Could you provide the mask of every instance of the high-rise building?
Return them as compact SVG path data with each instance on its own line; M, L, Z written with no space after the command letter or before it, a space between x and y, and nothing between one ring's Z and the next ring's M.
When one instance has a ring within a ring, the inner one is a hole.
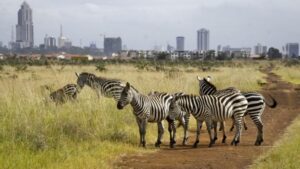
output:
M287 43L285 49L287 58L298 57L299 57L299 43Z
M267 46L264 46L259 43L255 46L254 47L254 54L257 55L267 54Z
M176 37L176 50L179 51L184 51L184 44L185 38L183 36L180 36Z
M197 31L197 50L200 51L204 51L204 52L209 50L210 49L209 46L210 41L209 38L210 40L209 34L209 30L208 30L204 28L203 28Z
M112 56L113 53L116 53L121 51L122 49L122 41L120 37L115 38L113 37L105 37L104 40L104 53L108 56Z
M56 38L51 36L49 37L46 35L44 39L44 44L46 49L49 48L47 49L51 48L49 49L53 48L52 49L56 47Z
M2 41L0 41L0 47L4 46L3 45Z
M67 37L63 36L63 29L61 24L60 26L60 36L58 37L57 44L58 48L70 48L72 45L72 43Z
M32 10L28 4L24 1L21 6L21 7L18 12L18 23L16 26L16 41L19 48L22 48L33 47L34 43L34 34L33 27L32 14Z

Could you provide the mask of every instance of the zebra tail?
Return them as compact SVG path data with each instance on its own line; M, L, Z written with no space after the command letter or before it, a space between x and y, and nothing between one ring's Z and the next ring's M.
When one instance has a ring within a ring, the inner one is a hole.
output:
M272 96L268 94L269 98L270 97L272 101L272 103L268 103L264 98L264 100L267 106L271 108L275 108L277 106L277 102Z

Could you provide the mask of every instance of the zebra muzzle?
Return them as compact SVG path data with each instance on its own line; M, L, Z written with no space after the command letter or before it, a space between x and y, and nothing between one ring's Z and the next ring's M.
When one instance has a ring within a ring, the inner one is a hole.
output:
M119 109L123 109L124 106L119 102L118 101L117 108Z

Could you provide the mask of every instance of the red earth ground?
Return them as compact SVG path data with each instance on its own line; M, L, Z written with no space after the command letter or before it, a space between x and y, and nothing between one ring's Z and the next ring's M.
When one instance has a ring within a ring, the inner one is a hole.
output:
M195 137L195 132L190 130L189 146L182 146L178 144L175 149L171 149L166 145L162 146L159 151L153 153L130 155L121 157L114 165L115 168L151 169L153 168L176 169L228 169L226 168L234 169L247 168L258 157L272 147L275 141L282 136L287 126L291 124L292 120L298 116L300 112L300 87L283 81L269 69L263 70L267 75L267 83L261 92L268 101L268 93L277 100L278 104L276 109L266 108L263 115L264 131L264 141L261 146L253 146L256 138L256 128L249 117L246 118L248 126L248 130L243 130L240 144L237 146L231 146L230 143L234 133L227 131L227 143L223 144L221 142L221 133L218 134L219 138L216 143L212 148L208 148L208 135L205 130L202 129L200 137L200 146L197 148L192 148ZM228 122L226 129L228 130L231 123ZM179 137L176 142L179 143L181 139Z

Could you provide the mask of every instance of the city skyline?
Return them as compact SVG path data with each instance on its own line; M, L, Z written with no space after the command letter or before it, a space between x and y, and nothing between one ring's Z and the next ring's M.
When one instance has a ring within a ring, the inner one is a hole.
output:
M35 0L27 0L34 13L33 20L35 27L35 45L41 44L46 34L56 37L59 37L59 27L61 23L64 27L65 36L69 37L72 41L74 45L79 46L81 38L83 45L87 46L91 42L97 41L97 46L102 46L103 42L103 38L100 34L113 37L121 36L128 49L152 49L154 45L161 45L166 46L166 44L176 45L175 37L179 34L185 37L185 47L188 51L197 49L196 38L197 38L196 31L203 27L207 28L211 32L210 43L210 48L215 49L218 44L236 46L253 46L258 43L276 47L280 50L286 43L293 42L299 42L300 33L297 29L299 23L290 21L296 20L300 13L296 7L300 2L290 1L284 1L286 2L265 0L264 2L247 0L242 2L235 0L214 1L214 2L190 0L184 2L167 0L163 1L140 2L135 0L130 0L122 1L118 0L110 1L98 1L92 0L88 2L84 2L80 0L58 2L58 0L48 1L43 2ZM1 34L0 39L5 45L11 40L11 26L15 24L17 20L16 13L23 1L15 0L1 0L0 5L1 22L0 31Z

